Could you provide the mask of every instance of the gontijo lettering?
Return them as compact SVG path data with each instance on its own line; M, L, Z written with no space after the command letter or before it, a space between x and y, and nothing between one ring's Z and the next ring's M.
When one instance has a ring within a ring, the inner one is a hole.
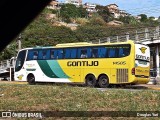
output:
M87 61L68 61L67 64L67 66L98 66L99 64L99 62L97 61L89 61L91 62Z
M150 59L150 57L145 56L136 54L136 59L146 60L149 61Z

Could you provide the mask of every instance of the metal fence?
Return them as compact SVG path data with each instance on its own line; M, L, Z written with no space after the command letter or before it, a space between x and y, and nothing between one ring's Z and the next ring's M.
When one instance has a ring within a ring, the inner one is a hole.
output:
M0 62L0 73L6 72L4 71L7 70L9 68L14 68L15 62L15 58L13 56L13 58L1 61Z
M126 34L122 35L109 36L109 37L98 38L95 40L90 41L90 42L95 43L103 43L108 42L112 43L117 42L123 42L129 40L129 39L132 40L139 42L149 41L158 40L160 39L160 27L158 26L156 27L145 28L141 29L143 28L137 30L136 29L134 33L132 30L132 33L127 32Z

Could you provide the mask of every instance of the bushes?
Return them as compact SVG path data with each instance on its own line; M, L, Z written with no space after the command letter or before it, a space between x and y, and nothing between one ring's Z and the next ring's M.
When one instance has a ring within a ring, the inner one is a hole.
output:
M102 26L106 25L106 23L101 16L97 15L94 15L90 18L89 23L89 24L93 25L97 25Z
M88 19L84 18L77 18L76 21L77 24L84 25L88 23L89 23Z

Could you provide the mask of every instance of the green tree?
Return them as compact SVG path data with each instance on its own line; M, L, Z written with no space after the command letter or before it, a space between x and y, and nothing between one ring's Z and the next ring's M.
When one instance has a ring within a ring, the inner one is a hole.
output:
M64 4L63 6L62 4L60 11L60 15L62 18L62 20L68 23L70 22L70 18L76 18L81 16L80 13L80 12L76 6L72 4Z
M138 15L141 16L140 22L141 21L142 22L146 22L147 20L147 15L143 14Z
M14 40L13 42L8 45L1 53L0 56L0 60L9 59L14 56L16 56L17 52L18 45L17 44Z
M84 6L81 6L77 8L79 13L77 14L81 15L77 17L83 18L87 17L87 12L85 8L82 7Z
M68 23L72 21L70 20L71 18L74 19L78 18L82 18L86 17L87 13L86 9L84 8L83 7L83 6L76 7L75 5L71 4L64 4L66 5L62 5L60 11L60 15L63 21L64 21Z
M118 20L122 21L124 23L132 25L137 25L138 23L138 21L132 16L123 16L125 17L121 16L120 17Z
M103 21L109 22L111 18L112 18L108 8L109 7L105 6L97 5L96 8L98 12L97 13L101 16L103 16L101 17L105 20Z
M149 17L149 20L154 20L155 18L156 17L153 16Z

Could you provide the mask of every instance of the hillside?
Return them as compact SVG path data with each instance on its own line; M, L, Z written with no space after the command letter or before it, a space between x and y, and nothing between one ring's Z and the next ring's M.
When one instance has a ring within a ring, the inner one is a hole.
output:
M70 17L66 19L62 16L57 16L57 12L46 9L25 29L25 30L21 32L21 36L20 39L22 43L22 48L28 47L39 46L50 46L55 45L59 43L81 42L86 41L97 41L101 39L105 38L109 36L124 35L127 33L133 34L138 28L138 30L143 29L148 26L149 27L157 26L159 23L155 21L155 22L151 21L145 22L137 22L132 18L133 17L124 19L120 18L119 20L111 18L110 17L110 22L106 22L103 17L99 14L97 13L88 18L85 18L82 14L81 17ZM18 35L17 38L4 50L0 56L0 60L7 59L8 59L17 54L16 48L17 49L18 48L17 39L18 41L19 37Z

